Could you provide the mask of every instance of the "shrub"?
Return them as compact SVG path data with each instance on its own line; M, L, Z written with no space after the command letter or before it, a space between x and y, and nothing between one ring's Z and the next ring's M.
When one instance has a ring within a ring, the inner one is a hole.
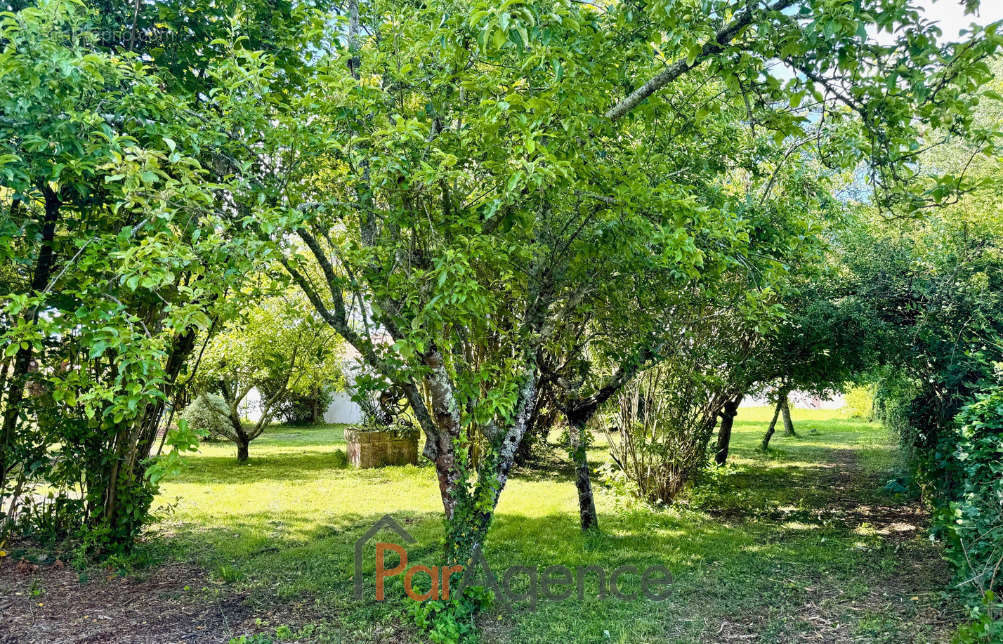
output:
M858 386L850 389L845 395L845 403L852 418L860 418L868 420L874 418L874 391L872 387L868 386Z
M620 393L618 414L612 420L618 431L605 427L611 455L616 465L607 475L614 486L632 489L640 497L655 503L670 503L707 464L707 445L715 426L718 413L727 399L714 379L697 371L660 366L648 371Z
M287 423L291 425L309 425L322 422L324 414L333 399L333 392L322 389L317 389L309 393L290 392L278 401L276 416L283 419Z
M932 532L945 542L947 559L953 564L970 612L971 622L960 629L954 638L960 642L996 642L1003 631L1003 607L998 599L1003 562L1003 463L1003 387L996 386L981 394L965 395L963 390L940 396L933 384L903 379L892 379L879 385L874 407L886 425L896 431L915 482L935 508Z
M953 458L961 483L958 494L939 516L948 535L948 556L958 569L963 585L984 597L989 593L998 593L1003 565L1003 387L998 387L962 409L957 418L958 436Z
M993 592L987 591L983 597L981 604L974 604L969 607L970 621L959 628L953 639L956 644L997 643L1003 641L1003 604L998 600Z
M204 437L216 440L228 440L230 429L230 423L228 417L229 412L226 404L221 396L214 394L202 393L196 397L182 413L181 418L186 421L191 429Z
M408 606L408 613L419 628L427 633L430 641L436 644L464 644L478 641L475 619L478 614L489 607L495 598L491 591L479 586L471 586L463 589L462 593L447 600L412 601Z
M231 638L228 642L228 644L274 644L274 640L264 634L254 634L248 635L244 634L237 637Z

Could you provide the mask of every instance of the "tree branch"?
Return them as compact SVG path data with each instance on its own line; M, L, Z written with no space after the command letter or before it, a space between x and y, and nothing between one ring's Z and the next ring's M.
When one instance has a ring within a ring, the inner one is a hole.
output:
M618 120L658 90L682 76L709 58L724 51L727 46L735 39L744 28L752 24L757 15L750 6L736 14L733 20L717 31L713 40L704 44L699 54L691 61L684 58L676 60L605 113L605 117L614 121ZM766 9L766 13L780 11L793 5L798 0L777 0L774 4Z

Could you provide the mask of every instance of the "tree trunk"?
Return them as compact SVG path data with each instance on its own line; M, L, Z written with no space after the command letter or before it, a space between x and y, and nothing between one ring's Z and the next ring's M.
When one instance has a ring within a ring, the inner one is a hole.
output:
M164 395L162 399L150 405L140 421L137 445L132 466L137 475L142 475L144 466L142 464L152 451L166 407L166 401L175 395L178 378L186 362L194 350L198 331L197 327L191 326L182 333L174 337L165 367L165 378L161 390Z
M500 436L498 451L495 458L483 459L477 471L477 482L472 492L466 489L463 494L453 496L452 512L446 525L445 564L466 564L472 555L481 550L489 530L500 495L506 484L519 445L525 435L536 400L536 372L531 368L527 371L525 381L521 389L513 422ZM453 491L458 491L463 482L459 480ZM489 499L491 503L483 503Z
M448 521L452 521L456 504L456 488L463 483L457 462L454 443L461 435L462 427L460 414L449 375L445 368L442 356L434 346L425 356L424 363L430 369L425 381L431 404L431 419L435 423L426 431L427 437L424 455L435 464L445 514Z
M93 515L107 526L115 526L119 508L118 499L118 492L121 476L121 468L124 458L125 445L128 432L126 427L120 426L112 446L113 459L107 471L106 484L102 506L98 508L92 508Z
M237 447L237 459L238 463L245 463L249 458L248 449L250 440L245 431L239 415L238 407L240 399L236 398L224 393L224 399L227 400L229 408L229 420L232 430L232 434L231 438Z
M570 453L575 469L575 480L578 493L581 529L585 531L590 530L598 530L598 518L591 486L585 441L585 422L578 419L569 419L569 445Z
M12 358L9 357L0 362L0 404L2 404L2 398L6 388L7 377L9 368L12 362Z
M237 446L237 459L238 463L244 463L248 461L249 457L249 441L240 436L236 442Z
M775 429L784 399L781 399L781 402L778 402L770 424L767 431L762 440L761 446L761 450L765 452L768 448L770 440L775 431Z
M797 437L791 417L788 399L786 395L782 402L782 407L781 409L783 422L786 436Z
M725 465L728 457L734 420L743 396L739 395L726 402L721 414L721 425L718 433L715 457L715 462L720 466Z
M541 395L536 404L524 437L520 444L516 453L515 464L524 465L530 461L534 454L534 450L540 446L546 444L548 433L555 423L559 412L556 408L551 406L545 407L545 396Z

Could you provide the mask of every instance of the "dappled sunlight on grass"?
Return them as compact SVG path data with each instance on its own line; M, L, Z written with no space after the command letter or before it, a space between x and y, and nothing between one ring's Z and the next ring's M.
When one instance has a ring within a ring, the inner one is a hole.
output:
M911 506L881 490L897 461L890 435L880 427L827 410L794 410L799 437L775 436L770 454L756 449L771 413L763 408L743 408L736 422L729 466L711 469L670 508L656 508L619 496L596 482L601 535L583 535L578 528L577 494L559 448L545 469L517 468L503 494L485 552L492 568L600 565L608 570L624 565L664 564L675 577L669 599L659 603L599 599L593 590L582 599L543 603L533 612L522 606L498 607L483 619L484 640L539 642L570 641L621 641L712 640L723 624L744 620L750 633L766 639L792 641L809 628L801 617L805 588L824 587L826 618L856 624L864 614L854 605L902 571L905 559L916 569L895 583L910 595L939 586L937 553L932 545L907 529ZM251 446L251 463L237 466L232 445L205 444L180 474L164 484L159 502L170 503L180 497L174 513L155 527L177 557L193 560L207 569L216 585L245 593L260 605L293 600L311 604L325 615L323 626L331 641L367 640L364 624L400 622L404 596L398 577L389 581L387 602L358 601L353 598L353 544L382 514L391 513L418 541L408 550L409 561L437 565L443 533L439 493L434 470L428 465L359 470L346 467L336 453L345 449L341 426L315 428L273 428ZM882 599L890 627L928 640L933 628L916 619L917 605L894 594ZM370 543L365 551L366 586L372 596L374 549ZM600 440L589 452L594 465L608 458ZM905 515L883 520L890 508Z

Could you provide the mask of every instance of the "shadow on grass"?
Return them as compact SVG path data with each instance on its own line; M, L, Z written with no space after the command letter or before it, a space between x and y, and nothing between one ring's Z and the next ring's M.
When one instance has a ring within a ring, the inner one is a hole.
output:
M484 624L485 641L641 641L743 639L796 642L802 633L816 636L815 623L848 624L849 631L823 633L826 641L853 639L874 610L885 616L889 628L877 635L932 640L914 613L919 605L909 598L945 578L936 548L918 536L921 521L906 504L880 490L892 449L874 430L854 421L806 422L799 426L801 438L774 437L780 449L766 455L756 451L762 423L748 422L736 428L733 466L710 472L667 510L631 504L600 514L601 534L582 535L574 510L535 515L534 494L553 493L555 484L573 489L570 467L559 446L514 471L513 480L522 482L505 493L528 495L513 506L527 512L498 513L487 540L486 557L496 575L516 564L541 570L551 565L604 567L665 565L676 579L668 600L657 603L600 599L594 578L581 599L545 604L530 611L525 601L496 609ZM277 438L266 453L242 467L226 457L199 456L175 482L228 484L281 481L293 489L321 478L339 481L339 492L359 501L341 507L365 512L335 512L314 498L310 511L293 501L268 512L248 497L244 512L210 515L212 523L161 523L162 543L178 550L176 556L200 560L214 584L245 594L265 611L276 605L310 605L334 632L333 641L380 641L370 628L390 623L413 640L419 637L401 616L407 604L400 576L388 579L386 602L373 602L375 549L372 541L363 549L366 600L354 599L354 542L382 516L370 510L414 505L416 493L435 496L434 474L414 468L336 469L333 454L316 443L299 445ZM440 512L400 510L392 513L418 541L408 548L409 564L439 565L444 528ZM605 455L599 446L589 452L594 464ZM391 533L381 533L376 539L395 541ZM250 495L235 486L228 493ZM908 523L917 529L895 533ZM392 494L412 495L398 501Z
M585 576L582 596L532 607L527 598L495 605L487 629L506 641L603 641L605 631L627 635L629 641L658 641L661 637L686 639L711 637L706 626L746 619L754 631L763 614L779 609L794 611L803 604L805 585L868 588L897 573L896 558L905 555L880 548L880 537L863 538L846 526L790 524L766 520L730 525L697 512L638 509L602 516L600 534L582 534L573 515L561 513L532 517L499 513L491 529L485 552L490 568L502 584L505 570L522 565L541 571L549 566L600 566L609 575L615 567L663 565L671 571L674 580L667 600L658 602L600 597L598 575ZM231 518L226 526L183 524L165 526L162 542L195 559L210 573L212 583L244 594L267 612L269 606L296 601L317 607L340 636L362 641L375 641L357 631L360 625L399 620L407 604L401 574L387 579L387 601L375 602L375 542L382 541L406 545L390 531L380 532L363 547L363 600L354 598L354 545L383 515L350 513L319 519L314 513L289 510L281 512L255 512ZM442 562L443 526L439 512L392 512L392 516L417 540L407 547L408 565L437 566ZM631 595L640 589L639 575L627 574L619 588ZM529 575L513 576L511 589L524 595L529 589ZM391 553L385 565L393 568L399 561ZM913 553L913 545L905 545L901 553ZM916 587L906 584L903 592L914 592Z
M169 479L171 482L186 483L245 483L259 481L285 481L308 480L316 477L322 472L326 474L333 470L347 470L345 463L343 450L323 451L305 451L294 453L254 455L252 443L250 459L245 463L238 463L235 456L211 456L201 455L189 458L183 470Z
M521 480L537 482L567 482L573 484L574 477L573 468L567 454L558 447L549 444L546 449L540 453L532 455L526 462L513 466L512 476Z

